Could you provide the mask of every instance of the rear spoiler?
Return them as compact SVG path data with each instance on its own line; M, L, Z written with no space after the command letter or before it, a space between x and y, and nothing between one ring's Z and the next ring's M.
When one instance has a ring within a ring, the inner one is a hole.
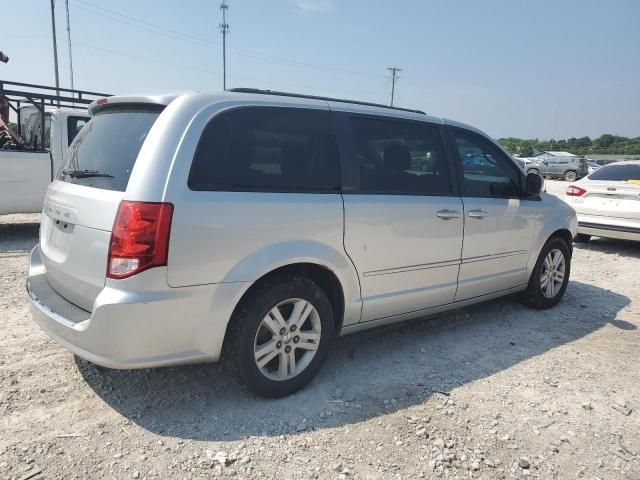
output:
M162 109L182 94L172 94L170 95L138 96L113 96L101 98L94 100L88 107L89 114L93 116L102 110L114 108L127 108L132 107L137 108Z

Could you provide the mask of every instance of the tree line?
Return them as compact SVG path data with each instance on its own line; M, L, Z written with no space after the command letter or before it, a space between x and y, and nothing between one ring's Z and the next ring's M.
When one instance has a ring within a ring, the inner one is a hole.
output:
M594 140L587 136L578 138L572 137L567 139L555 140L523 139L511 137L498 139L498 141L509 153L527 157L531 156L535 150L540 151L547 151L551 150L562 151L567 151L579 156L584 156L590 154L609 154L632 155L640 155L640 137L631 138L609 134L604 134Z

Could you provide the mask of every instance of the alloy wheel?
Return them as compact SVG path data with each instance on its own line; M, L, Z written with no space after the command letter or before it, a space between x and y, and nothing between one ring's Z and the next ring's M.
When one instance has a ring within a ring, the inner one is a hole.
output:
M566 265L564 254L558 249L552 249L547 255L544 260L540 277L540 285L542 292L545 297L550 299L555 297L560 292L564 280Z
M262 374L268 378L277 381L284 381L295 377L307 368L315 356L320 344L321 336L321 323L319 315L316 309L310 302L297 298L293 298L280 302L265 315L258 328L254 342L254 357L256 365Z

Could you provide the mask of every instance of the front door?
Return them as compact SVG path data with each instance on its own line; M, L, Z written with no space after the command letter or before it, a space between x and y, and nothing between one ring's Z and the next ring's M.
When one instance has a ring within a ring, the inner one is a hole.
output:
M343 166L345 225L344 247L355 265L360 278L363 303L362 322L422 310L454 301L462 244L463 224L461 199L455 192L440 125L423 122L343 113L335 114Z
M527 283L526 272L535 219L535 202L521 199L522 178L519 170L512 160L492 142L479 134L464 129L450 127L450 131L454 151L458 154L461 196L464 204L464 239L456 302L501 291Z

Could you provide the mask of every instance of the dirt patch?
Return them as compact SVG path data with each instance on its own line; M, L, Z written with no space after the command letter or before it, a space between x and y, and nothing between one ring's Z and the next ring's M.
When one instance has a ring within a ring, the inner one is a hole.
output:
M575 249L571 281L561 305L547 312L528 310L511 297L435 318L340 338L322 372L307 389L288 398L268 401L256 398L232 382L218 365L205 365L178 368L101 372L52 342L31 320L24 288L29 249L37 242L38 216L0 216L0 478L16 479L163 478L192 479L218 477L291 479L310 478L507 478L526 476L537 478L640 479L640 245L599 239Z

